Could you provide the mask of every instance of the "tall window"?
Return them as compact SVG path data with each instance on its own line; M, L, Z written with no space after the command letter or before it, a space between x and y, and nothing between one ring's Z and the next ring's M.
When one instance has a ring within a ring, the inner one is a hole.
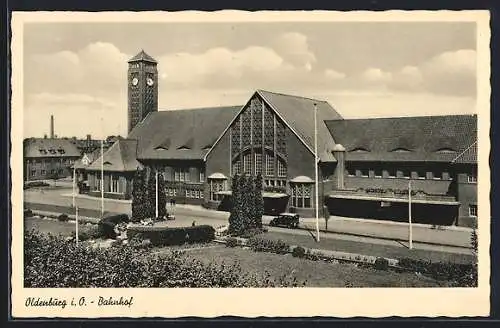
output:
M189 168L182 167L178 167L174 169L174 181L189 182L190 180L190 172Z
M292 205L293 207L302 208L311 208L311 194L312 184L294 184L291 189L292 193L291 197L292 199Z
M250 154L245 154L243 158L244 160L243 165L244 173L247 174L251 174L251 158Z
M262 154L260 153L255 153L255 174L261 174L262 172Z
M101 190L101 180L102 182L100 175L96 176L95 184L94 186L94 190L99 191Z
M382 178L382 169L379 168L375 168L374 171L374 177L378 178Z
M287 175L287 169L285 164L282 160L278 160L278 176L281 177L286 177Z
M471 183L477 183L477 167L474 167L468 175L468 182Z
M202 182L206 181L205 180L205 172L202 170L204 169L200 169L199 177L199 181Z
M355 168L354 168L350 165L349 164L346 168L347 174L349 176L354 176L356 175L356 171Z
M233 174L238 174L238 175L242 173L241 170L241 161L239 157L233 164L233 170L232 168Z
M119 192L118 187L119 177L116 175L113 174L110 176L111 180L111 192L117 193Z
M214 180L210 180L210 185L209 183L210 191L210 200L214 201L218 201L222 200L223 195L218 194L218 192L225 190L225 180L220 180L212 179Z
M266 163L265 172L266 176L274 176L274 157L271 155L267 153L266 154Z
M477 205L475 205L471 204L470 206L469 204L469 216L473 217L477 217Z
M395 178L397 174L395 169L393 168L388 168L387 171L388 177L391 178Z

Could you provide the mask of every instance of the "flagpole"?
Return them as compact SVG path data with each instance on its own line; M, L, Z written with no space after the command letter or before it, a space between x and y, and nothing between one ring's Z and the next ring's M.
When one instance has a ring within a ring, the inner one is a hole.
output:
M154 217L158 218L159 214L158 203L158 170L156 170L156 189L155 187L156 193L156 209L155 214L156 216Z
M409 249L411 249L413 248L412 241L412 207L411 203L412 199L411 192L412 194L411 187L411 176L408 185L408 189L409 193L408 198L408 209L409 227Z
M103 139L101 139L101 218L104 217L104 170L103 145Z
M76 205L75 212L75 220L76 228L75 226L76 234L76 245L78 245L79 241L79 237L78 224L79 226L78 219L78 208Z
M319 181L318 180L318 151L317 146L318 148L317 141L317 106L315 102L314 107L314 133L315 161L314 165L315 173L315 210L316 224L317 242L321 241L320 240L319 229L319 202L318 197L319 199L318 185Z
M72 204L74 208L75 206L75 191L76 175L76 169L74 165L73 170L73 183L72 187L73 191L72 198Z

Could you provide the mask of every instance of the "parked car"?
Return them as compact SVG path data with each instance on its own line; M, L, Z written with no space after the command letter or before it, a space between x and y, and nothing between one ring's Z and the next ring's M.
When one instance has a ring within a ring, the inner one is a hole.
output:
M273 218L270 223L271 226L284 226L290 228L297 228L299 224L299 215L295 213L280 213L277 217Z

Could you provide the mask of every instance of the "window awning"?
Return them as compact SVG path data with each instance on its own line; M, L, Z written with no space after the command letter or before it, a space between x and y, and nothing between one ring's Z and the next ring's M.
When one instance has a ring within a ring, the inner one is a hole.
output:
M314 180L306 176L298 176L290 180L290 182L295 183L314 183Z
M208 179L227 179L227 178L224 174L217 172L218 173L214 173L208 176Z
M283 198L289 196L286 194L282 193L264 192L262 194L264 198ZM228 190L226 191L220 191L215 193L221 195L226 195L228 196L232 195L232 191Z
M330 194L329 197L331 198L342 199L361 200L376 201L391 202L408 203L408 199L406 198L385 197L381 197L360 195ZM436 200L430 199L416 199L412 198L412 203L425 204L448 205L456 206L461 204L455 201L442 200L434 199Z

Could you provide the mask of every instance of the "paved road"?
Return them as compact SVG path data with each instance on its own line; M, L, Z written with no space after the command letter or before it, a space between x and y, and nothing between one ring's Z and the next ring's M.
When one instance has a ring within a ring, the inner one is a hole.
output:
M407 244L408 229L407 225L396 223L376 222L333 217L328 222L328 233L320 234L325 237L383 244ZM413 228L414 248L458 252L463 248L468 248L470 244L470 231L466 229L452 230L438 230L416 225ZM190 225L194 220L198 224L207 224L215 226L225 225L228 221L229 213L204 209L198 206L178 205L174 209L167 209L175 215L176 219L172 225ZM33 189L25 191L24 197L25 203L36 203L38 207L48 204L67 207L72 205L71 189L65 189L45 190L41 191ZM84 196L77 196L76 203L79 207L81 215L85 216L100 215L101 200ZM104 199L104 207L106 212L131 213L130 202ZM315 223L308 219L301 221L301 227L315 231ZM295 234L310 234L308 230L291 230L279 228L270 228ZM323 219L319 223L321 231L325 231L325 223ZM272 217L264 216L263 224L268 224ZM89 213L82 212L91 209ZM42 207L37 209L44 210Z

